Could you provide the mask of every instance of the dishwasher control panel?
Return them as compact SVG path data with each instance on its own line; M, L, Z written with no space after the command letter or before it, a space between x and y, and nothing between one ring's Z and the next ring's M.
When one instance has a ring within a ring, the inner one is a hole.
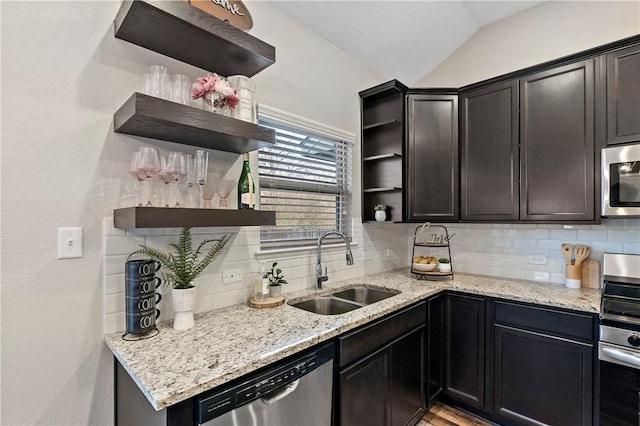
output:
M243 389L236 393L236 403L240 405L260 397L271 391L298 379L314 369L318 362L315 355L312 358L295 364L295 365L288 367L284 371L268 377Z
M209 396L197 398L197 410L198 424L202 424L229 411L262 397L268 393L281 388L292 382L299 379L334 357L334 344L328 344L314 351L308 352L293 360L280 365L276 364L267 371L250 376L238 384L221 389Z

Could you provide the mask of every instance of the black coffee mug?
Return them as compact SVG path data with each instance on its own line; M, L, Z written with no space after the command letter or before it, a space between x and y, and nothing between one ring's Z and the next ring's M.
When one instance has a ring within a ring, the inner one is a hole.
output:
M160 285L162 281L159 277L147 277L147 278L135 280L133 279L125 279L125 293L126 297L142 297L154 294L157 289Z
M126 314L134 314L142 312L146 312L154 310L156 306L156 304L160 302L162 298L162 295L158 293L153 293L149 295L141 297L126 297Z
M131 260L126 262L125 273L125 279L140 280L147 278L154 277L156 272L161 269L161 263L152 259L143 259L139 260Z
M156 309L148 312L143 312L136 314L126 314L126 329L127 333L136 334L144 334L150 332L156 328L155 324L157 319L160 315L160 309Z

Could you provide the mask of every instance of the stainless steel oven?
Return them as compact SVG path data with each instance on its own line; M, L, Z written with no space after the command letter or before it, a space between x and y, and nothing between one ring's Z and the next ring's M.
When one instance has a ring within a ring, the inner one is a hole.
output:
M614 217L619 216L635 216L640 217L640 143L604 148L601 155L602 167L601 171L602 181L601 189L602 193L602 216Z
M611 254L605 252L603 265L604 285L602 292L599 351L600 389L600 426L640 425L640 255Z

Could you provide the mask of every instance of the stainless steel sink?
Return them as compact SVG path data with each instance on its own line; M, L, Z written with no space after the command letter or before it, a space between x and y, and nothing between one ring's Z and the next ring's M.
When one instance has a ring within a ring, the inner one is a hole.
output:
M292 304L290 305L310 312L311 312L323 315L336 315L348 312L359 308L363 305L361 305L330 297L317 297L315 298Z
M368 305L388 298L400 293L387 290L383 290L365 287L355 287L338 292L332 294L333 296L342 299L349 300L361 304Z
M362 307L388 298L400 293L399 291L384 290L371 288L362 286L347 289L339 291L327 296L318 297L291 304L291 306L311 312L323 315L336 315L348 312Z

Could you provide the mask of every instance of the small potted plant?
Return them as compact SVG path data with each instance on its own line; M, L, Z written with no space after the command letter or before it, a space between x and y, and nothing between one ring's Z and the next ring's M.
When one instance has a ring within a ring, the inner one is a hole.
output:
M169 244L173 249L166 253L152 247L141 245L139 249L131 253L128 258L138 254L142 254L160 262L165 270L169 271L162 274L164 284L172 289L173 308L176 314L174 319L173 328L177 330L185 330L194 326L193 312L195 305L196 288L193 282L219 255L230 238L226 235L218 239L205 239L194 249L192 242L191 228L187 227L182 229L178 242ZM215 243L204 253L205 245Z
M375 220L378 221L385 221L386 219L386 212L387 206L383 204L378 204L374 207L375 213Z
M438 268L440 272L451 272L451 268L450 259L446 258L439 258L438 261L439 263Z
M267 275L269 280L269 297L276 297L280 296L282 284L287 284L289 283L285 280L281 269L277 268L277 261L272 264L271 270L267 271Z

